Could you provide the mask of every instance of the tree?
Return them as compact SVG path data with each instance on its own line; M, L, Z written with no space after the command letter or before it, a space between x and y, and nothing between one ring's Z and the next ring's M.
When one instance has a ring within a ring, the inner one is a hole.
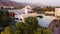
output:
M6 27L4 31L1 32L1 34L13 34L13 31L11 26L7 26L9 27Z
M51 34L52 32L52 31L44 27L38 26L38 22L36 18L37 17L29 17L24 19L25 21L25 23L21 22L16 22L15 25L10 26L6 27L4 31L1 32L1 34Z
M4 31L2 31L1 34L4 34Z
M15 25L17 29L23 29L24 28L23 23L24 22L19 23L21 22L16 22Z
M9 26L5 28L4 31L1 32L1 34L21 34L21 31L12 27L13 26Z
M20 32L23 34L28 34L28 33L30 34L34 34L34 30L36 30L38 25L38 21L37 21L36 17L27 17L29 18L25 18L25 23L21 22L23 23L17 22L15 24L16 28L22 31Z
M35 34L41 34L41 30L42 32L41 28L37 28L36 32L35 30L34 33Z
M16 34L21 34L21 31L16 29L16 31L15 29L13 33Z
M21 32L21 34L28 34L28 24L27 23L23 23L22 21L22 23L18 22L15 23L16 28L20 30Z
M52 31L44 27L40 28L36 28L38 29L35 31L34 30L34 34L52 34Z
M47 6L46 9L46 11L55 11L55 8L50 6Z
M13 28L10 26L9 26L5 28L4 33L7 34L13 34Z
M25 18L25 23L28 23L29 25L29 29L28 27L29 33L30 34L34 34L34 29L35 31L38 25L38 22L36 18L37 17L27 17L29 18Z
M48 29L46 29L46 34L52 34L52 31Z
M47 28L43 27L41 29L41 34L52 34L52 31Z
M23 32L23 34L28 34L28 30L24 29Z
M0 10L0 25L5 27L6 26L10 23L10 19L9 12L6 10Z

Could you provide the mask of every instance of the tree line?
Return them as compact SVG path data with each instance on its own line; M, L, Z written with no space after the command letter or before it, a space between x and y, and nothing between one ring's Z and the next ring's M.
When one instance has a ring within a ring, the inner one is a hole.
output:
M2 32L1 30L1 34L51 34L52 32L52 31L44 27L42 27L38 25L38 21L37 21L36 17L28 17L23 20L26 22L17 22L13 25L11 26L7 26Z

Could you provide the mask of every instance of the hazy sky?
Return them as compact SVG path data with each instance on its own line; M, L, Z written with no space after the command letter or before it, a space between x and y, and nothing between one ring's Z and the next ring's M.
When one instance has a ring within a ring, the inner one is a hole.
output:
M54 6L60 6L60 0L11 0L19 3L21 2L26 3L39 3L44 5L48 5L51 6L49 5Z

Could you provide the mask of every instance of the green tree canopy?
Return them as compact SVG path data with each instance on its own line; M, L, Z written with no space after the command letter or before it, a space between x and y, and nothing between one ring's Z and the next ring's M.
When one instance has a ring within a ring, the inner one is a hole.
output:
M9 12L6 10L0 10L0 26L6 26L10 23L10 19Z
M39 26L38 27L38 22L36 18L37 17L27 17L29 18L25 18L25 23L23 22L16 22L15 25L9 26L4 29L5 30L0 33L2 34L51 34L53 32L47 28Z

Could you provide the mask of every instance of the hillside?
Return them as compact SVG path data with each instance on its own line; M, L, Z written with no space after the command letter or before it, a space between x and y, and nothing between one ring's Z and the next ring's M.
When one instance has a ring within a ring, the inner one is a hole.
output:
M18 6L21 5L15 2L13 2L9 0L0 0L0 6Z
M41 4L35 3L35 4L23 3L18 3L13 1L7 0L0 0L0 6L24 6L28 5L32 6L44 6ZM37 4L38 4L39 5L37 5Z

